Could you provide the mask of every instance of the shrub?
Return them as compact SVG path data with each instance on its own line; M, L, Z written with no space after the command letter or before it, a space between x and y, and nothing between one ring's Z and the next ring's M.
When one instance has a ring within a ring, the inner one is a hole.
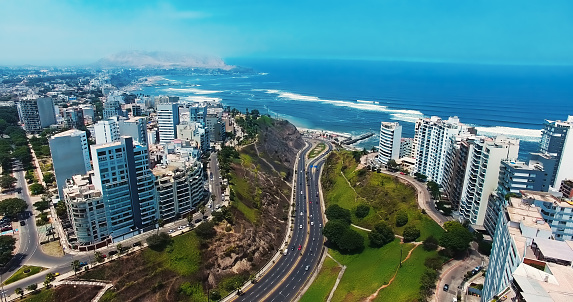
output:
M172 241L171 237L166 233L162 232L158 234L154 234L148 237L146 240L147 243L150 248L157 251L161 251L165 249Z
M430 236L426 238L423 242L423 248L427 251L429 251L436 250L438 246L438 240L434 237L430 235Z
M408 216L406 212L404 211L399 211L396 215L395 219L396 221L396 226L399 227L406 225L408 222Z
M386 223L382 222L375 225L374 229L367 235L370 241L370 245L373 247L381 247L388 243L393 241L395 237L393 232L391 228Z
M355 216L358 218L363 218L367 216L369 214L370 208L369 206L364 204L359 204L361 205L358 205L355 211Z
M328 207L325 212L326 216L327 216L328 220L332 220L339 219L347 222L348 223L352 222L351 221L351 214L349 210L343 208L338 205L335 204Z
M409 242L414 241L420 236L420 230L413 226L407 226L404 230L403 234L404 240L405 242Z
M362 251L364 248L364 237L359 233L351 228L347 228L339 239L337 245L341 252L346 253L354 253Z
M217 233L212 222L204 222L199 225L195 230L195 231L197 235L200 239L207 240L213 238L216 234Z

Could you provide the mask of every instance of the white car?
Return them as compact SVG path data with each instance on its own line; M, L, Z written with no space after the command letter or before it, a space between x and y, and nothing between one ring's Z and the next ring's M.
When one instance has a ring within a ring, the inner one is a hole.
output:
M302 223L300 226L299 224L299 229L302 229L303 227Z
M310 222L310 225L313 226L314 224L314 222Z

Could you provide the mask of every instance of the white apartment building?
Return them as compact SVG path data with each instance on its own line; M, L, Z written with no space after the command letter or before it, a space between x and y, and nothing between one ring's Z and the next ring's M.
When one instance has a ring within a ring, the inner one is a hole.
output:
M553 174L554 176L551 184L554 191L558 191L562 181L566 179L573 179L573 116L568 116L567 121L554 121L546 120L544 126L542 133L542 137L540 145L540 152L550 155L556 159L556 165Z
M466 168L461 195L460 208L459 206L460 221L467 220L474 226L483 226L489 198L498 185L500 167L502 160L510 160L517 159L519 148L519 139L510 139L500 136L494 139L485 137L477 137L474 139L469 139L468 163Z
M49 138L49 143L58 190L60 198L63 198L63 190L66 185L66 180L75 175L83 175L91 170L90 158L86 132L75 129L74 129L56 134Z
M54 104L52 98L46 97L31 96L20 99L17 107L20 120L23 123L25 131L30 133L37 134L41 133L44 128L56 124L56 116Z
M414 154L416 162L413 172L421 173L427 176L427 179L438 183L443 186L448 166L450 160L448 155L449 151L452 147L452 142L451 137L459 134L467 129L464 125L460 123L458 117L451 117L446 121L434 115L433 117L420 119L416 122L415 128L414 147Z
M157 121L159 133L159 138L161 145L169 142L176 138L177 132L176 127L179 123L179 109L178 104L172 103L162 103L157 105Z
M389 160L398 160L400 153L402 130L402 126L395 122L394 123L388 122L381 122L380 135L379 141L378 156L378 161L381 166L386 166Z
M550 239L552 235L549 225L544 221L539 212L539 208L531 207L531 203L524 203L520 198L511 198L505 211L498 216L491 254L481 301L489 301L508 287L513 278L513 273L522 262L525 257L536 259L530 247L535 238L541 238Z
M98 145L103 144L115 142L119 141L121 135L119 129L118 118L115 116L105 120L99 121L94 125L95 138Z
M555 239L558 240L573 240L573 201L558 198L547 192L541 192L525 190L520 191L523 199L540 208L541 215L551 228Z

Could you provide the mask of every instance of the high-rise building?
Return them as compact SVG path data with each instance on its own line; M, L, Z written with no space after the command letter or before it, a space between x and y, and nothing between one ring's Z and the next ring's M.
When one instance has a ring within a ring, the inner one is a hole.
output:
M492 192L496 189L498 184L500 167L502 160L514 160L518 157L519 144L519 140L500 137L493 139L485 137L477 137L474 139L469 139L468 163L466 169L462 190L459 210L460 220L468 220L473 226L482 226L484 222L487 207L488 199Z
M551 238L551 228L542 218L537 207L532 207L530 203L525 203L518 198L512 197L509 201L508 206L498 217L494 238L481 301L488 301L492 300L494 296L499 294L509 285L513 278L512 274L523 261L534 238L543 238L547 239Z
M521 190L544 191L548 191L551 177L543 168L536 165L530 165L519 161L505 160L501 162L497 188L489 197L484 226L488 233L493 235L495 230L495 226L499 214L507 204L507 198L512 194L519 195Z
M164 162L154 168L153 172L157 178L156 183L158 199L159 216L165 221L170 221L176 218L185 216L193 210L204 198L204 183L201 163L190 158L183 158L182 156L174 154L169 154L164 157Z
M549 225L556 240L573 240L573 202L568 200L563 200L554 196L553 194L546 192L541 192L522 190L520 192L524 200L533 205L540 208L540 212L542 217Z
M413 171L427 176L427 179L443 185L446 178L448 166L450 162L449 154L452 147L452 141L451 137L459 134L467 130L465 126L459 122L458 117L450 117L446 122L439 117L433 116L434 117L419 119L416 123L415 128L414 147L414 152L416 163Z
M207 108L207 115L205 118L205 127L208 136L209 142L219 142L224 140L225 136L225 125L222 119L223 108L217 107L212 108Z
M147 146L147 117L133 117L129 119L121 118L118 120L119 132L121 136L131 136L134 140L136 142L141 145Z
M124 116L125 114L122 109L121 106L122 101L123 103L123 98L121 95L117 94L111 93L106 100L103 105L103 119L107 119L111 118L115 116Z
M556 191L559 189L561 182L565 179L573 179L573 129L573 116L569 116L567 121L554 121L546 120L542 132L542 137L540 145L540 152L550 155L556 159L555 171L554 169L553 174L551 185Z
M177 137L181 139L195 142L198 149L199 149L203 152L207 152L209 147L209 143L207 139L207 135L205 129L201 123L195 122L191 122L189 123L183 123L177 126Z
M66 185L66 180L75 175L83 175L91 170L90 158L86 132L74 129L56 134L49 138L49 144L59 195L62 200L63 198L63 190Z
M400 154L402 127L399 123L381 122L378 153L378 161L380 165L385 166L390 159L396 160L399 158Z
M563 197L570 199L572 199L573 197L573 180L568 179L561 181L561 184L559 192L563 194Z
M84 120L83 109L78 107L73 107L71 108L66 108L63 112L64 126L65 128L69 128L82 129L84 126Z
M48 97L29 96L21 99L18 104L18 109L19 117L24 126L26 132L37 134L42 132L43 128L56 124L56 117L53 99Z
M413 151L414 147L414 139L412 138L401 138L400 143L400 145L399 158L409 157L408 158L414 157Z
M167 143L178 137L177 136L176 127L179 123L179 109L178 104L174 103L161 103L157 105L157 120L159 132L159 139L161 144Z
M119 141L121 136L119 127L118 118L119 117L115 116L98 122L94 125L94 130L95 134L96 144L104 144Z
M154 227L158 216L155 183L155 178L149 168L149 157L147 147L134 143L132 137L122 136L119 142L91 146L91 150L94 168L93 184L97 190L101 191L106 209L108 223L110 235L117 241Z

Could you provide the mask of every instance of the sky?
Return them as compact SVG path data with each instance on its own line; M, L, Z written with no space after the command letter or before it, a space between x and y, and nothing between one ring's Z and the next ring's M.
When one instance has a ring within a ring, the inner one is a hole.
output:
M90 63L117 52L133 50L164 51L218 56L224 58L311 58L483 63L494 64L573 65L573 0L405 0L315 1L235 0L151 1L11 0L0 0L0 65L40 64L53 65Z

